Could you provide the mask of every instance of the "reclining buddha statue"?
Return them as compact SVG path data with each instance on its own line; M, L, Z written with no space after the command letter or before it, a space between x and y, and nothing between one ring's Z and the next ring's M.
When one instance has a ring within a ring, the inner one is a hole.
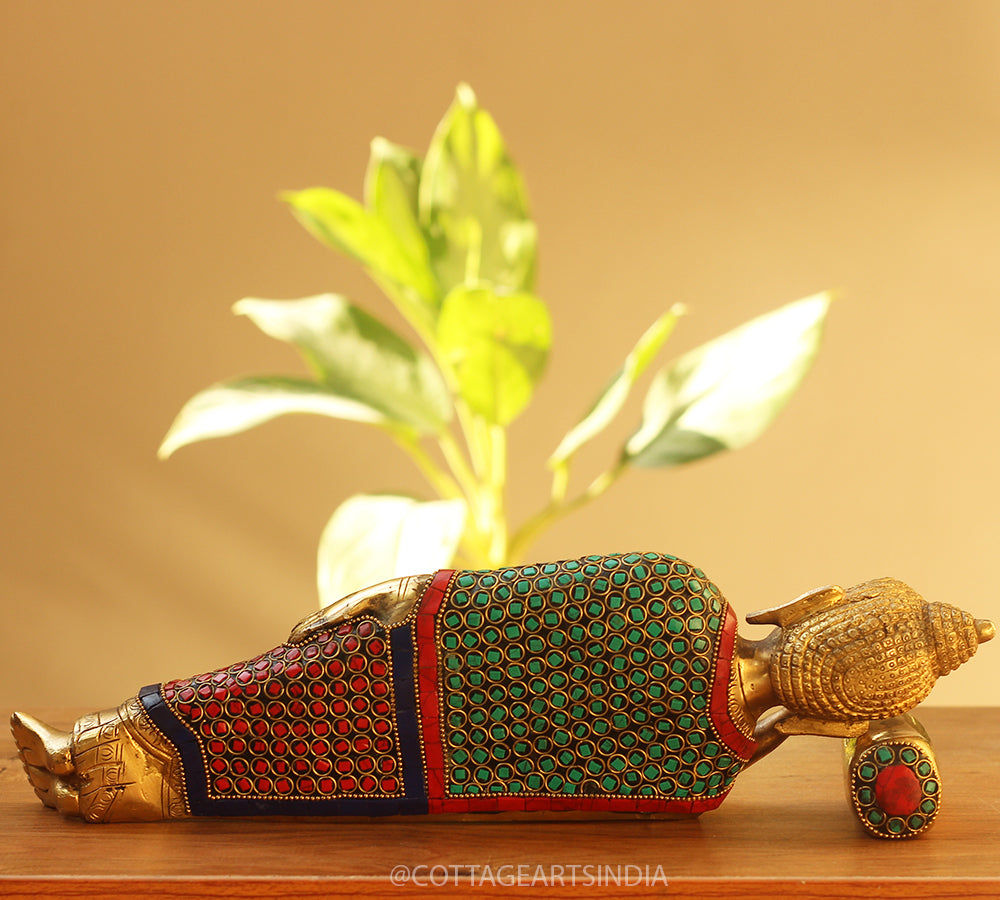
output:
M853 809L869 834L902 838L924 831L937 813L939 780L930 740L909 711L926 697L937 679L970 658L994 633L994 625L946 604L927 602L906 584L886 577L849 588L825 587L747 617L747 622L776 626L763 640L742 639L730 604L699 568L667 554L632 553L484 571L452 571L395 579L349 596L298 623L285 643L252 659L197 676L146 686L118 708L81 717L70 732L57 731L22 713L12 715L12 728L28 777L45 806L95 822L264 814L358 816L492 813L524 818L541 813L667 817L702 813L721 804L742 769L771 752L790 734L821 734L845 739Z

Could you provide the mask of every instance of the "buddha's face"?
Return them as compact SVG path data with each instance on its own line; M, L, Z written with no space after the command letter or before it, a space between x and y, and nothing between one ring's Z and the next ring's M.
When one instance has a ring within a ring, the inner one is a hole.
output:
M886 577L848 589L841 603L783 627L770 664L771 680L781 703L798 714L821 719L845 722L887 718L910 710L929 694L937 678L958 667L975 653L979 643L993 637L993 625L947 604L929 603L904 583Z

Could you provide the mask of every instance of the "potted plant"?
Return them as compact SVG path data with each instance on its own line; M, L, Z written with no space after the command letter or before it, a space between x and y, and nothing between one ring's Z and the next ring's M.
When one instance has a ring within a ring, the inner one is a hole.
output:
M822 293L769 312L683 355L651 376L638 426L624 436L618 455L580 491L570 491L570 473L577 450L616 421L631 391L651 367L684 311L678 304L667 309L644 332L601 392L550 455L551 493L528 520L513 526L506 512L507 428L527 406L544 372L553 334L547 306L535 293L537 239L524 184L495 123L467 85L461 85L423 157L380 137L373 140L362 202L321 186L283 195L303 226L324 244L358 261L404 316L418 341L400 335L342 296L327 294L289 301L247 298L233 307L268 335L295 346L313 377L264 376L229 379L200 392L184 406L159 448L164 459L185 444L239 432L287 413L314 413L367 424L380 430L417 464L435 495L433 500L373 493L350 497L334 512L320 539L318 570L319 597L323 606L361 587L393 577L455 564L472 568L499 567L522 559L534 538L554 521L605 493L627 469L681 466L725 449L739 449L759 437L793 395L816 356L830 297Z

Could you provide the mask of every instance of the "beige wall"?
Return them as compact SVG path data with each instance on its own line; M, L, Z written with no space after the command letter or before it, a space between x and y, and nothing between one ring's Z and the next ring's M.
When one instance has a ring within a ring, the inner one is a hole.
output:
M180 406L193 392L229 374L295 370L293 355L228 312L245 294L282 299L337 289L387 319L390 313L360 272L311 241L276 200L278 190L324 184L359 193L370 138L377 133L422 150L460 79L469 81L498 120L529 182L542 240L541 292L553 308L557 349L536 405L512 431L514 517L529 514L547 486L543 461L655 314L677 300L693 309L673 340L678 352L766 310L825 288L841 288L818 367L772 432L750 449L675 472L635 472L601 502L561 524L535 545L540 558L633 548L669 550L699 562L743 613L823 584L894 574L928 595L1000 620L997 331L1000 326L1000 5L996 2L536 2L134 2L9 0L0 7L2 266L3 539L0 543L0 701L21 707L113 704L145 683L215 667L270 647L316 604L312 558L320 531L332 508L354 490L423 490L418 474L378 436L328 420L289 420L156 461L155 448ZM933 703L998 704L999 642L936 688ZM615 448L608 442L581 460L594 472Z

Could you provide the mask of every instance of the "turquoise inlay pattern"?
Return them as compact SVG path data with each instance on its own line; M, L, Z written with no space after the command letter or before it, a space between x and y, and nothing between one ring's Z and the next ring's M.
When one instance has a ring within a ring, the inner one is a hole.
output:
M514 795L546 797L644 797L679 801L724 795L743 764L718 736L708 713L725 603L719 590L697 569L674 557L657 554L629 554L481 572L459 571L438 616L438 645L441 655L441 716L447 793L453 797Z

